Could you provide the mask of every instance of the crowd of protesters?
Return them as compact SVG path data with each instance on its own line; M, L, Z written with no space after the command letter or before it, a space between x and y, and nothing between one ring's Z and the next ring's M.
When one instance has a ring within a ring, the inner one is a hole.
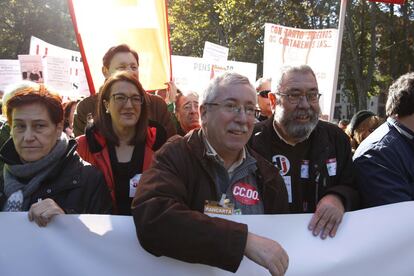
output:
M25 81L9 87L5 92L2 109L3 117L0 130L0 169L0 207L2 211L27 211L29 219L44 227L58 214L101 214L132 215L140 244L151 254L168 256L192 263L201 263L236 272L244 255L269 270L272 275L284 275L289 265L288 254L279 243L251 232L245 224L209 216L209 214L249 214L314 213L307 227L313 234L323 239L335 237L345 212L362 208L414 200L414 73L407 73L396 80L390 87L386 106L387 120L367 110L358 111L349 122L341 122L338 126L320 119L319 90L315 74L308 65L283 67L278 79L260 78L254 87L245 76L234 73L226 73L213 79L204 91L181 91L172 81L165 83L168 87L153 94L146 91L139 81L139 55L127 45L123 44L109 48L103 59L102 70L105 80L98 93L82 100L64 103L58 94L43 85Z

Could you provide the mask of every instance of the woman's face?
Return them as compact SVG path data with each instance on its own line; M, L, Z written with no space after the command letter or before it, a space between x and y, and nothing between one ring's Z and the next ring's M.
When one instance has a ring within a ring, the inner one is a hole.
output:
M11 134L16 150L23 162L34 162L44 157L52 150L61 134L62 134L63 122L56 125L52 122L45 105L38 103L34 103L28 104L13 109L12 114Z
M140 118L141 110L141 106L144 100L140 94L136 86L128 81L117 81L112 85L108 101L104 100L105 107L110 114L112 120L112 124L115 129L135 128L135 126Z
M380 121L378 118L374 117L369 117L362 122L355 131L354 136L358 143L360 144L364 140L380 125Z

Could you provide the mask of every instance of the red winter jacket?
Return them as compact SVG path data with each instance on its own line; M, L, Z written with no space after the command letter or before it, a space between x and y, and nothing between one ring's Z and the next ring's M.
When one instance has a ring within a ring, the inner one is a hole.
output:
M84 160L90 163L99 169L103 173L109 190L111 195L113 205L114 213L117 213L117 208L115 190L115 183L108 149L106 139L94 126L86 130L85 134L76 138L78 144L77 149L78 154ZM143 172L147 170L151 165L154 152L164 144L166 140L166 134L165 129L158 125L154 126L150 125L147 129L146 143L144 157L143 168Z

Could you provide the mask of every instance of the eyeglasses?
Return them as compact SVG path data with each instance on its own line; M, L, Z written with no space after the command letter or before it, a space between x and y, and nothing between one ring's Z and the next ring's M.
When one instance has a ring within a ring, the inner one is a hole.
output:
M309 102L307 103L316 103L319 99L321 95L321 94L316 91L312 92L309 92L304 94L294 93L283 93L279 92L275 93L275 94L287 97L289 102L292 104L299 104L300 100L304 98Z
M261 97L268 98L268 93L272 91L269 90L261 90L263 91L259 91L258 93Z
M228 113L233 113L231 114L237 115L241 114L242 108L247 116L254 117L255 115L255 105L251 104L247 105L240 105L235 103L229 102L224 102L222 103L204 103L204 105L217 106L218 106L223 110Z
M132 105L136 105L134 106L140 105L143 103L144 99L142 95L140 95L126 96L126 95L121 93L117 93L110 96L114 99L114 103L120 106L122 106L126 104L129 98L130 100Z

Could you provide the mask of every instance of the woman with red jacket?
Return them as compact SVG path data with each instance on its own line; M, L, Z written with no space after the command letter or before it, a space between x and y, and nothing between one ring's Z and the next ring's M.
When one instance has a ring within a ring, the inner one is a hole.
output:
M106 80L99 94L96 117L93 124L86 129L85 135L78 137L78 154L85 160L99 168L103 173L111 194L115 214L126 215L131 215L130 207L137 185L142 173L150 166L153 154L166 140L166 133L164 128L155 122L148 120L148 111L145 102L145 91L135 76L127 72L123 71L115 74Z

